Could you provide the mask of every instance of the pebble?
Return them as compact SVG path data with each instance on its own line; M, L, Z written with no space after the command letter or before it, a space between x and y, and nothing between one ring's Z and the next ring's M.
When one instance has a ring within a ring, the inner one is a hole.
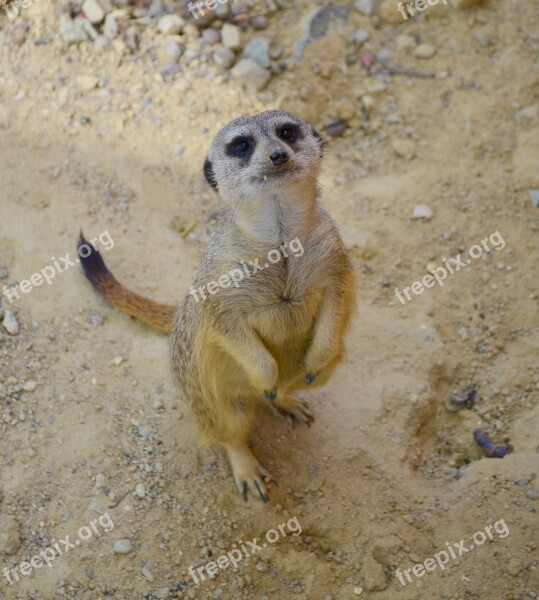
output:
M531 500L539 500L539 490L534 489L530 489L526 491L526 497Z
M259 572L265 572L269 571L269 567L267 563L263 561L259 561L256 566L256 570Z
M395 138L397 139L392 140L391 145L394 152L397 156L410 160L415 157L416 152L415 148L415 144L412 140L408 140L400 138Z
M85 0L82 4L82 9L85 15L89 21L93 24L98 24L102 22L105 17L105 12L102 7L97 0Z
M37 385L38 385L36 381L30 380L23 384L23 390L26 392L32 392L36 389Z
M254 30L258 30L258 31L266 29L268 26L268 21L266 17L262 15L260 15L252 18L250 22Z
M227 48L234 50L239 50L242 46L242 34L240 28L237 26L229 23L225 23L221 30L221 36L222 44Z
M310 39L318 39L325 36L328 32L331 29L337 25L342 25L346 24L349 18L350 10L345 6L331 6L317 10L311 17L309 25L309 35Z
M423 204L419 204L414 207L413 212L412 218L417 219L431 219L433 215L432 211L427 205Z
M337 119L332 119L326 123L325 130L328 135L334 137L342 135L345 131L347 127L347 123L344 119L336 118Z
M153 582L155 579L152 573L145 567L143 567L141 571L142 574L149 583L153 583Z
M113 545L113 552L116 554L129 554L132 550L132 542L128 539L123 539L116 541Z
M413 36L404 34L400 34L402 35L398 35L395 41L397 51L402 51L407 50L416 46L416 42Z
M144 498L146 494L146 489L144 485L145 484L140 483L136 485L135 491L136 495L140 498Z
M255 37L248 42L243 51L243 57L249 59L253 60L263 67L270 67L270 58L269 54L270 48L270 42L267 38L261 37Z
M374 0L356 0L355 5L355 9L364 15L369 16L373 14L374 4Z
M67 45L76 44L87 40L88 36L82 26L77 22L72 19L66 14L61 14L59 21L60 34L63 40Z
M416 47L413 53L414 56L419 58L426 59L430 58L436 53L436 49L433 45L429 44L421 44Z
M172 39L168 39L165 44L165 50L166 54L172 58L179 59L183 53L184 49L177 41Z
M102 515L106 513L106 509L103 506L96 498L92 498L88 506L88 510L96 513Z
M18 321L14 314L6 310L3 319L2 324L5 330L11 335L18 335L20 330L20 326Z
M9 275L9 271L7 267L0 267L0 279L6 279Z
M242 81L244 85L250 89L258 92L264 89L271 79L271 74L257 63L251 59L241 59L234 67L232 71L233 75Z
M508 570L509 574L515 577L518 576L521 571L522 571L524 567L522 563L519 559L513 558L509 561L508 566Z
M355 587L354 589L354 593L356 596L360 596L363 592L363 588L359 587Z
M206 42L212 45L218 44L221 40L221 36L220 32L216 29L212 28L205 28L202 33L202 39Z
M364 44L370 38L370 33L365 29L356 29L350 37L350 41L354 44L360 46Z
M18 523L13 517L6 515L4 516L0 515L0 555L13 555L17 553L21 546L20 532Z
M515 121L535 120L538 116L538 105L530 105L532 106L527 106L517 111L514 115Z
M225 69L230 69L234 64L236 60L235 53L231 50L227 48L222 48L213 53L213 57L215 64Z
M112 362L114 366L120 366L123 362L124 361L123 357L119 356L117 356L113 358Z
M536 208L539 206L539 189L529 189L528 192L531 202L533 207Z
M90 91L98 86L99 79L98 77L81 75L76 78L76 82L79 88L85 91Z
M184 19L177 15L172 14L168 14L161 17L158 22L158 29L162 34L167 35L175 35L180 33L186 23Z
M157 599L165 599L169 598L170 594L170 589L168 588L162 588L155 590L153 593L153 597Z

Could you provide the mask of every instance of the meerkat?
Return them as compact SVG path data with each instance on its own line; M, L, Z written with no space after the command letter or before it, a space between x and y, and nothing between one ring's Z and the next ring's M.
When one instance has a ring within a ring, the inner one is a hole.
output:
M317 184L323 153L323 141L314 128L297 116L275 109L252 116L243 116L228 123L215 137L204 164L204 176L226 206L202 260L191 291L221 279L223 275L262 262L257 272L233 285L219 287L215 293L187 294L179 308L155 303L127 290L110 274L97 250L81 260L87 278L108 303L170 334L171 366L181 395L190 407L199 436L205 444L222 446L228 455L236 486L246 501L249 493L268 502L267 484L276 483L250 450L249 439L261 403L270 403L277 412L293 423L302 422L310 426L314 418L306 403L293 392L326 382L342 357L344 337L355 303L353 271L348 253L332 218L320 202ZM286 250L288 242L298 239L304 253L291 256ZM282 259L269 265L266 257L274 249L280 249ZM82 235L78 245L87 242Z

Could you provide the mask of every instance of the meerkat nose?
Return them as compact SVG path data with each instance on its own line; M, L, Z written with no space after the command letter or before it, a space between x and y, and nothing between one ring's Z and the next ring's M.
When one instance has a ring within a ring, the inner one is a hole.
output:
M289 156L287 152L281 148L276 148L278 149L273 150L270 155L270 159L275 166L280 166L278 165L286 164L289 160Z

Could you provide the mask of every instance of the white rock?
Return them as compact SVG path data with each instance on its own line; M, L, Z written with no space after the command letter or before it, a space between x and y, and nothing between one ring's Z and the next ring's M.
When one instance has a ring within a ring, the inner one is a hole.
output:
M19 333L20 329L19 323L17 319L14 314L6 310L2 324L5 330L11 335L16 335Z
M411 140L398 138L391 141L393 151L400 157L410 160L414 157L416 152L415 147L415 143Z
M372 15L373 11L374 4L373 0L356 0L355 5L356 10L363 14L368 16Z
M222 48L215 51L213 55L214 62L219 66L225 69L230 69L234 64L236 60L236 56L234 52L227 48Z
M98 24L102 22L105 17L105 12L97 0L84 0L82 5L82 9L84 13L88 19L92 24Z
M123 362L124 358L120 356L115 356L117 357L113 358L112 362L114 366L120 366Z
M174 35L179 34L182 30L185 24L185 20L179 16L173 14L169 14L161 17L158 23L158 28L160 32L166 35Z
M132 542L128 539L123 539L116 541L113 545L113 552L116 554L128 554L132 549Z
M419 204L414 207L413 214L413 219L431 219L433 215L432 211L427 205L423 204Z
M76 83L82 90L87 91L91 90L97 87L99 81L98 77L81 75L76 78Z
M32 380L28 380L30 381L25 382L23 386L23 390L26 392L31 392L35 390L38 384L34 381Z
M397 36L396 41L396 47L397 51L403 51L416 46L416 42L413 36L403 34Z
M136 495L140 498L144 498L146 494L146 490L144 484L140 483L136 485L135 491Z
M86 33L79 23L70 18L67 14L63 14L60 16L59 23L60 33L63 40L68 45L85 41L89 38Z
M241 59L232 70L233 75L239 79L250 89L257 92L263 90L269 82L271 78L271 73L251 59Z
M532 203L533 207L536 208L539 206L539 189L528 189L528 194Z
M435 47L429 44L421 44L414 50L413 55L419 58L427 59L432 57L436 51Z
M225 23L221 30L221 36L222 44L226 47L233 50L237 50L241 48L242 44L242 36L241 31L239 27L233 24Z

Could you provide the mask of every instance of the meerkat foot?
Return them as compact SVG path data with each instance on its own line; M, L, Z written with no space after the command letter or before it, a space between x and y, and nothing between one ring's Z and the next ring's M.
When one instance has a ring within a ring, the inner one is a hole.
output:
M269 501L265 484L271 483L276 485L276 481L271 476L259 463L249 448L245 443L229 444L226 447L233 472L234 479L238 490L246 502L249 490L255 497L259 497L264 503Z
M309 427L316 421L306 402L290 394L282 395L275 401L274 405L277 412L286 419L291 428L294 428L295 424L300 422L304 423Z

